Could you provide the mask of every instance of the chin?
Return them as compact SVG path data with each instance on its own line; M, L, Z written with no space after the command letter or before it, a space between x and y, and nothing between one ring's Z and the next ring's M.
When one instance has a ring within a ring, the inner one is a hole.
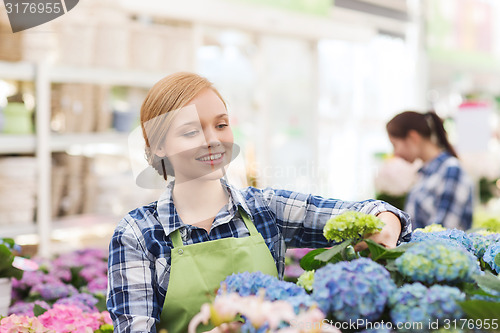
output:
M217 169L212 172L199 175L200 176L195 178L198 180L203 180L207 181L216 180L221 178L224 177L225 173L224 169L222 168L218 168L220 169Z

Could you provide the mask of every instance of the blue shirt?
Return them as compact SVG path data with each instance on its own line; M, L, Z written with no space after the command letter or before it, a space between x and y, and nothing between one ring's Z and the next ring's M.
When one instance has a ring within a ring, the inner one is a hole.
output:
M323 237L323 227L328 219L345 211L352 210L375 215L384 211L391 211L400 218L402 226L400 240L408 241L411 236L411 222L407 214L381 201L369 200L358 202L349 202L283 190L249 188L237 189L220 180L229 195L229 203L216 215L209 233L204 229L182 223L176 211L172 198L173 183L170 183L158 201L131 211L118 225L110 242L109 267L108 277L109 281L107 305L115 326L115 332L155 332L155 321L159 320L164 302L169 280L171 241L168 235L178 228L185 245L229 237L244 237L250 235L239 215L237 207L241 206L253 220L257 229L262 235L276 263L280 277L283 277L285 253L287 247L300 247L319 248L333 245Z
M473 187L472 182L460 165L458 159L451 155L447 152L443 152L434 159L424 165L418 172L418 178L416 183L409 193L405 205L405 211L410 214L415 228L421 228L431 224L440 224L447 228L469 229L472 224L473 198Z

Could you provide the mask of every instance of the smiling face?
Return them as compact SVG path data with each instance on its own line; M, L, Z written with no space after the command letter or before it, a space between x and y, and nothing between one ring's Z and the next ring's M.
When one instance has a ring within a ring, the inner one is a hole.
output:
M210 89L204 89L185 107L175 112L174 118L166 134L165 140L156 152L156 156L167 157L173 168L177 182L187 181L195 179L204 180L211 180L221 178L225 173L224 167L228 165L231 160L233 141L233 134L229 124L228 114L225 105L215 92Z

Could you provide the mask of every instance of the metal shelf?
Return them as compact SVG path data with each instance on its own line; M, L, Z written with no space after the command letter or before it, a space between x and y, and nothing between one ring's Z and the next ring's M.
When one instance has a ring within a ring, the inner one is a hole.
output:
M163 77L165 76L165 73L155 73L131 70L122 70L105 68L58 66L53 66L49 74L49 78L51 82L60 83L87 83L92 84L115 85L140 87L149 88L152 86Z
M26 135L18 135L0 134L0 154L34 154L36 147L36 136L28 134Z
M35 64L28 62L12 62L0 61L0 79L22 80L27 81L34 80L35 76Z
M47 65L49 69L48 74L48 78L50 82L59 83L82 83L129 86L149 88L167 74L164 73L147 72L138 70L123 70L106 68L86 67L80 67L57 65L58 66ZM36 64L29 62L12 62L0 61L0 79L15 80L31 81L35 79L35 72Z
M37 232L37 228L35 224L33 223L34 224L18 225L0 226L0 235L3 237L13 238L20 235L32 234L36 234Z
M128 133L108 132L92 132L90 133L54 134L51 135L49 148L51 152L61 152L66 151L76 146L85 147L103 145L113 145L119 148L122 147L126 147L128 142ZM35 135L18 135L0 134L0 155L13 154L36 154L36 149L37 139Z
M120 147L126 147L128 142L128 133L108 132L92 132L90 133L55 134L52 134L50 140L50 147L52 152L58 152L65 151L75 146L85 146L108 145L114 145Z

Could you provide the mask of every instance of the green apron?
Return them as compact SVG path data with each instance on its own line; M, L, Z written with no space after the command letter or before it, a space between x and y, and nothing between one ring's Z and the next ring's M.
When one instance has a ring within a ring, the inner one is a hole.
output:
M156 329L166 328L169 333L185 333L192 317L199 312L202 304L212 301L216 290L220 287L220 283L229 275L235 273L259 271L263 273L277 277L277 269L273 258L262 236L256 229L254 225L244 210L238 207L241 216L250 234L248 237L237 238L231 237L188 245L184 246L178 229L170 234L173 245L171 252L171 268L169 282L160 322ZM214 327L206 326L198 328L198 332L208 331Z

